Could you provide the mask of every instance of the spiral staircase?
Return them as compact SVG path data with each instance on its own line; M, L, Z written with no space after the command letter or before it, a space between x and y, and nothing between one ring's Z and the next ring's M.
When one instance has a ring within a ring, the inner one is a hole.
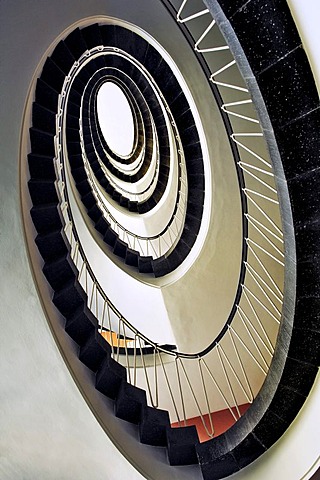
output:
M76 383L102 427L123 454L146 478L220 478L250 474L262 457L272 459L272 446L285 433L310 393L319 363L319 336L317 318L317 267L316 134L318 97L303 49L286 4L262 6L253 0L244 5L226 2L160 2L158 15L147 9L145 28L162 15L168 28L175 21L176 36L184 39L186 49L195 49L194 67L211 86L202 88L203 103L212 95L219 108L234 163L222 174L234 177L239 193L233 209L241 212L233 265L224 267L236 271L236 281L226 311L230 311L205 344L190 347L176 334L179 330L170 317L166 341L160 342L121 313L126 303L116 304L102 285L103 279L96 265L105 257L122 272L112 288L119 289L123 277L128 275L144 289L169 287L178 282L211 247L207 239L216 207L210 195L210 141L205 139L209 120L200 121L190 91L170 59L151 35L138 27L138 9L125 15L120 6L111 5L109 15L79 15L86 20L75 22L68 20L65 31L55 36L35 69L25 106L20 147L20 177L23 223L34 278L53 336ZM119 86L129 102L135 126L135 136L131 155L122 156L109 149L97 115L99 90L108 81ZM209 377L232 418L231 428L223 428L220 435L215 434ZM129 217L162 224L155 235L142 235L120 224L119 212L127 211ZM213 71L206 54L228 49L234 58ZM215 25L228 45L199 47ZM4 478L36 471L34 466L23 471L18 460L2 467ZM128 476L140 475L102 438ZM220 78L237 64L239 68L237 85ZM201 442L191 417L199 417L208 438ZM86 243L85 228L99 247L96 263L92 262L92 243ZM237 130L243 121L261 125L262 130ZM241 98L221 94L224 87L241 93ZM260 27L253 42L247 31L257 23ZM241 154L242 150L264 164L249 163ZM165 223L159 206L171 204ZM205 394L199 397L195 367ZM45 368L52 381L60 371ZM202 19L207 14L211 20L203 31ZM312 144L305 140L308 129L313 131ZM248 348L243 330L257 351ZM175 385L168 377L175 365ZM256 140L254 146L248 146L243 137ZM271 36L275 31L282 39L276 43ZM39 305L35 289L31 301ZM40 460L39 476L46 475ZM41 332L29 332L21 341ZM58 478L70 478L62 469ZM59 11L57 25L66 12ZM43 365L34 360L36 372ZM260 136L268 148L257 143ZM208 279L223 278L222 272ZM199 321L198 330L208 327ZM64 400L62 410L71 408ZM188 26L201 18L197 27ZM195 406L186 405L190 396ZM164 386L168 390L161 402ZM263 215L254 216L255 208ZM18 296L26 301L27 293ZM175 412L178 424L171 419ZM271 319L275 326L268 330Z

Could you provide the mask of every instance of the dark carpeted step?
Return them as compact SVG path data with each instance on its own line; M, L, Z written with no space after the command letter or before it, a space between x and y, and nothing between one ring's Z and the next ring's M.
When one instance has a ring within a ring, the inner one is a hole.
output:
M110 357L106 357L100 366L96 374L96 388L102 393L112 399L115 399L118 393L122 381L125 381L127 373L126 368L121 365Z
M98 331L93 331L95 332L91 333L86 342L82 345L80 349L79 358L81 361L83 363L95 373L107 356L110 357L111 352L111 348L107 341L102 337Z
M78 272L70 255L68 251L67 253L58 258L46 262L43 268L43 272L48 282L54 290L61 290L65 284L71 280L77 278Z
M127 246L127 245L124 241L119 238L117 238L113 249L114 254L124 259L126 258Z
M125 262L126 264L131 266L138 267L139 256L140 256L138 251L135 250L128 247L126 253Z
M56 46L51 56L51 58L54 62L65 74L66 75L68 74L75 61L75 59L66 44L62 39Z
M54 137L54 134L45 132L41 130L31 127L29 131L30 131L30 136L31 148L33 154L38 154L55 157Z
M87 296L85 292L82 287L77 280L73 279L64 285L62 289L55 292L53 298L53 302L58 309L66 318L74 313L76 309L83 305L87 305Z
M141 413L141 419L139 427L140 441L145 444L156 446L166 446L167 444L166 430L170 425L169 413L164 410L154 408L149 406L143 405Z
M112 231L111 225L106 232L104 238L104 242L106 243L113 248L118 238L118 234L115 233L113 229Z
M60 208L57 203L53 203L53 204L33 206L30 211L31 216L36 229L39 234L49 233L62 227L63 223L60 211Z
M127 381L122 381L116 400L115 405L115 415L119 418L137 424L141 421L141 409L144 404L145 407L147 403L145 390L139 388L126 382Z
M195 426L186 426L188 427L167 428L166 435L167 435L167 439L168 457L170 465L189 465L198 463L196 452L196 445L199 443L197 431Z
M49 204L53 203L58 202L58 197L56 189L54 180L30 179L28 183L29 192L34 206L39 205Z
M66 37L64 41L67 47L76 60L80 58L83 53L87 50L87 45L83 37L79 28L77 28L74 30Z
M28 161L30 177L33 179L37 179L56 180L56 174L54 164L54 156L49 156L30 153L28 156Z
M167 259L163 256L153 260L153 271L156 278L161 277L165 275L171 271L170 269L170 265Z
M56 65L52 58L48 57L44 65L41 75L41 79L58 92L62 91L63 84L66 76L64 72Z
M74 311L72 315L67 318L65 326L65 330L72 339L80 346L84 345L87 341L90 336L97 330L98 326L98 322L96 318L88 308L87 305L82 305Z
M103 45L103 41L101 36L99 24L95 23L81 29L81 32L84 39L87 45L88 49L91 49L97 46L99 46Z
M67 254L70 250L70 245L63 230L62 229L58 229L52 232L42 234L38 234L36 238L35 237L35 242L41 255L45 262L60 258L62 256Z
M41 79L37 78L37 82L35 95L35 99L38 104L46 108L51 111L56 112L58 107L58 102L59 92L58 92Z
M150 256L139 256L138 262L138 266L139 272L144 273L148 273L153 274L153 258Z
M44 107L36 102L34 102L32 108L32 123L33 127L52 134L55 134L56 130L56 112L50 110Z

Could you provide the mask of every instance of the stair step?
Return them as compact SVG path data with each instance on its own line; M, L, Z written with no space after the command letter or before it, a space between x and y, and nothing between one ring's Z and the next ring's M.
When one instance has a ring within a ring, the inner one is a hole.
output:
M38 104L56 113L58 106L58 101L59 93L51 87L45 82L42 79L38 78L37 81L35 96L35 99Z
M33 179L38 179L55 180L56 176L54 164L54 156L49 156L30 153L28 156L28 162L30 177Z
M60 209L57 203L42 205L33 206L30 211L31 216L35 227L38 233L41 234L48 233L63 227L60 211Z
M70 166L72 170L80 167L83 166L83 159L81 154L77 154L75 155L69 155L68 158Z
M114 247L116 242L118 238L118 234L117 234L113 231L111 227L109 227L105 234L104 238L104 242L105 242L110 246L113 248Z
M110 227L110 225L105 218L101 215L101 216L95 225L95 229L104 236Z
M196 445L199 443L197 431L195 426L186 426L188 427L167 428L166 432L167 438L168 453L168 457L170 465L178 466L179 465L189 465L198 463L196 452Z
M127 373L126 368L121 365L110 357L106 357L103 362L99 368L96 375L96 385L97 390L112 399L115 399L118 393L122 381L125 381Z
M92 192L91 191L81 197L81 199L83 203L88 210L95 205L96 201L96 200Z
M31 149L33 154L38 154L55 157L54 134L48 133L37 129L32 127L29 129L30 135Z
M167 258L168 263L169 265L170 271L172 271L179 267L183 261L184 259L179 253L177 250L178 249L174 249Z
M124 259L126 258L127 245L124 241L119 238L117 238L114 246L113 253L118 256Z
M68 127L67 129L66 127L66 134L67 142L80 142L80 137L79 128L72 128Z
M88 216L92 219L94 223L98 222L102 215L102 213L100 209L97 204L94 204L88 211Z
M78 191L80 194L82 196L90 192L91 191L91 187L87 179L85 179L82 181L77 183L77 187Z
M84 345L81 346L79 356L80 361L83 363L94 372L96 372L106 357L108 356L110 357L111 352L111 348L107 341L102 337L98 331L93 331L90 335Z
M68 128L79 129L79 118L78 118L75 116L68 114L66 120L67 129Z
M103 41L101 36L99 24L95 23L81 29L81 32L84 39L87 45L88 49L91 49L97 46L103 45Z
M73 261L70 256L69 252L68 252L59 258L46 262L43 268L43 272L47 280L51 286L55 290L59 290L68 282L73 279L77 278L78 272Z
M136 201L129 201L128 204L128 210L131 212L138 212L138 202Z
M74 313L76 309L87 304L87 296L83 289L77 280L73 279L64 285L62 289L55 292L52 300L55 305L61 313L66 318L70 316Z
M79 28L77 28L74 30L66 37L64 41L67 47L76 60L78 60L81 56L87 49L87 45L81 33Z
M45 81L48 85L55 89L58 93L62 90L63 84L66 76L64 72L56 65L52 58L48 57L44 65L41 75L41 79Z
M74 57L71 53L66 44L62 39L56 46L51 56L52 59L55 63L64 73L66 75L68 74L75 61Z
M129 204L129 199L126 197L122 195L120 197L120 206L127 209Z
M148 273L152 274L153 272L153 258L150 256L139 256L138 262L138 266L139 272L144 273Z
M52 134L55 134L56 130L56 113L44 107L36 102L34 102L32 108L32 121L33 127Z
M84 345L90 336L97 330L98 326L98 322L96 318L88 308L86 305L82 305L76 309L74 313L66 320L65 330L72 339L80 346Z
M80 182L87 178L87 174L85 170L83 163L80 167L74 168L72 170L72 175L76 183Z
M51 180L47 180L29 179L28 184L29 192L34 206L35 205L40 205L49 204L53 203L58 202L58 197L55 185L55 181Z
M170 425L169 413L164 410L154 408L149 406L143 405L141 413L141 421L139 426L140 442L146 444L156 446L166 446L167 444L166 430Z
M170 272L170 265L167 259L163 256L153 260L153 271L156 278L162 277Z
M125 381L122 381L116 400L115 405L115 414L117 417L132 423L138 424L141 419L141 411L142 405L146 405L147 403L145 390L142 389L130 384Z
M63 230L59 229L52 232L43 234L38 234L36 238L35 237L35 242L41 255L45 262L60 258L62 256L67 254L70 250L70 246Z
M80 155L82 152L80 143L76 141L71 141L67 139L67 145L68 155Z
M139 252L128 247L126 253L125 262L126 264L131 266L138 267L139 256Z

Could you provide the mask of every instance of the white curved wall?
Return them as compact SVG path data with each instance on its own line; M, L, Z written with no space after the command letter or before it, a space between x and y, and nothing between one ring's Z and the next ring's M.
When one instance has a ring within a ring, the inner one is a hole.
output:
M125 0L106 0L76 1L76 9L72 1L16 0L0 2L1 32L1 122L2 128L0 174L0 242L1 298L0 309L1 335L0 362L1 366L0 389L0 478L4 480L65 479L93 480L126 478L135 479L143 478L115 448L100 426L74 383L53 339L34 285L24 241L20 209L19 184L19 151L20 131L25 99L33 73L44 51L61 31L80 18L95 14L123 15L129 21L143 22L164 35L166 26L159 26L157 19L146 7L150 0L138 0L130 2L131 10ZM319 455L319 442L320 420L319 415L320 385L318 381L298 417L288 431L268 453L234 477L239 480L273 479L296 480L309 478ZM316 13L317 0L290 0L291 5L303 35L310 30ZM316 46L320 44L318 35L317 43L307 36L305 42L320 85L320 61ZM302 19L301 7L305 8ZM308 7L311 13L308 21Z

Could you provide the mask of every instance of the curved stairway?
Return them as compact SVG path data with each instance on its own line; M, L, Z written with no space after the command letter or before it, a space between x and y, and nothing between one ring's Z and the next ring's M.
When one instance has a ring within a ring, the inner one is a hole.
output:
M52 55L46 62L37 84L30 132L31 152L28 157L30 176L28 185L33 205L31 215L38 234L35 240L44 261L43 272L54 291L53 302L66 320L65 330L79 346L79 359L96 374L96 388L114 401L116 416L139 425L140 441L151 445L167 447L170 465L199 464L205 479L222 478L235 472L254 460L273 444L285 430L301 407L313 383L319 360L319 335L312 312L318 303L314 281L318 271L313 259L318 229L317 209L313 200L315 178L309 172L317 161L315 155L308 157L312 160L303 165L297 161L294 168L292 158L298 158L303 151L301 131L311 128L317 121L315 90L308 92L307 97L302 94L308 67L296 34L292 34L292 24L286 7L282 5L280 22L284 32L284 50L275 49L266 64L266 55L257 56L243 25L250 25L256 21L255 1L245 7L221 1L220 5L236 31L261 89L274 129L287 178L295 225L298 269L295 321L285 367L271 402L265 407L262 397L238 423L223 435L200 445L195 427L171 428L168 412L147 405L146 392L128 383L125 368L112 358L110 346L98 332L98 321L87 306L87 296L78 281L78 271L71 257L70 246L66 238L58 193L56 187L55 152L56 118L59 92L71 67L84 52L99 45L112 46L126 50L131 55L141 55L138 59L156 80L172 111L182 140L186 161L189 189L185 226L173 251L156 259L142 255L123 242L103 217L91 190L82 161L81 140L95 176L107 193L123 208L142 214L151 209L159 202L166 186L168 158L165 129L159 107L143 81L133 74L134 68L127 69L127 61L120 62L122 72L132 78L143 99L135 97L145 130L144 137L136 143L138 152L144 142L145 151L141 167L141 176L150 161L148 117L154 120L159 142L159 180L153 194L146 202L134 205L107 182L98 161L100 159L115 176L125 178L108 159L95 112L97 91L106 74L108 78L119 65L104 62L103 57L89 61L70 90L66 116L66 143L72 174L88 214L103 239L115 254L142 273L163 276L175 269L189 253L199 231L203 206L204 190L201 148L190 110L173 75L167 72L168 67L154 48L131 31L121 27L95 24L74 31L58 44ZM287 80L285 94L279 99L275 92L279 82L270 82L270 77ZM266 29L261 28L257 34L261 40L271 27L266 16L260 20L265 21ZM208 6L222 14L217 3L207 1ZM150 108L150 114L145 116L144 103ZM294 83L290 76L291 68L295 68ZM259 417L258 424L252 423L255 416ZM254 425L248 434L247 425ZM301 198L301 179L304 194ZM80 131L78 127L80 117L82 122ZM297 102L297 91L301 97ZM307 320L309 311L311 320Z

